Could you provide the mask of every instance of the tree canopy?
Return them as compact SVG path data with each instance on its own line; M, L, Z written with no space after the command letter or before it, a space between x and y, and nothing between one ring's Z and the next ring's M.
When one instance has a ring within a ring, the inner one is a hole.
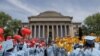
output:
M12 19L11 16L3 12L0 12L0 27L5 27L5 25L6 25L8 21Z
M21 28L21 21L16 19L14 19L9 15L4 12L0 12L0 27L4 28L5 32L4 34L5 38L7 36L13 36L11 35L16 34L19 28L20 26Z
M100 13L96 13L92 15L87 17L84 21L85 27L84 26L85 29L83 30L88 29L87 32L90 33L92 33L90 32L97 34L95 35L100 35Z

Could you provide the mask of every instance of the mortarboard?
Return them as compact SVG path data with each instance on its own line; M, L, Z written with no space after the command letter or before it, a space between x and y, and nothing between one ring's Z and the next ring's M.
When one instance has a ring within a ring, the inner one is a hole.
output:
M94 45L95 41L94 41L96 37L92 36L87 36L83 39L87 39L86 40L85 46L90 47L94 47Z
M93 40L97 37L91 36L87 36L83 39L89 40Z

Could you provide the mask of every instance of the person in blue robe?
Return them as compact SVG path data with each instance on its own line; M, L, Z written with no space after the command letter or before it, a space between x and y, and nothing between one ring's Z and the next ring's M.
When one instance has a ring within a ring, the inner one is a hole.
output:
M48 56L54 56L53 48L54 47L50 45L47 49L47 52Z
M72 56L80 56L78 55L83 56L100 56L100 51L99 50L95 48L95 40L94 42L95 37L91 36L87 36L85 37L86 41L83 47L84 48L74 50L71 55Z
M44 49L44 56L48 56L47 51L47 45Z

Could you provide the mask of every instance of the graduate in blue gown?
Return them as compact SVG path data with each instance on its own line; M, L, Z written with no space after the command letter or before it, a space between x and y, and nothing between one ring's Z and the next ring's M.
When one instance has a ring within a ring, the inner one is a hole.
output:
M83 45L78 45L78 47L74 49L70 55L71 56L83 56Z
M80 56L78 55L83 56L100 56L100 51L99 50L95 48L95 40L94 42L95 37L91 36L87 36L85 37L86 41L83 48L81 49L77 49L72 52L71 56Z
M2 46L2 42L0 42L0 56L2 56L4 51L3 47Z
M40 53L38 53L42 56L44 56L44 47L40 47Z
M47 46L45 46L44 49L44 56L48 56L47 51Z
M49 45L47 49L47 52L48 56L54 56L53 47L52 45Z
M59 51L59 55L57 56L66 56L67 55L65 49L64 48L60 48Z
M86 42L84 46L84 55L87 56L100 56L100 51L99 50L95 48L95 40L93 39L97 38L92 36L88 36L84 39L86 39Z
M59 49L55 43L53 41L52 45L53 47L54 56L58 56L59 52Z
M36 45L34 49L34 56L39 56L40 54L40 52L39 43L36 43Z

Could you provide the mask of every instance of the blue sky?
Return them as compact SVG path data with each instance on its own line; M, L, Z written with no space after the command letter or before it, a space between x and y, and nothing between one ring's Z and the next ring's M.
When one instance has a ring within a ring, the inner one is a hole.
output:
M48 10L55 11L59 12L66 16L71 16L73 17L73 21L76 22L82 22L87 16L97 12L100 12L100 0L0 0L0 11L3 11L9 14L14 18L22 20L24 22L28 22L28 16L37 15L41 12L48 11Z

